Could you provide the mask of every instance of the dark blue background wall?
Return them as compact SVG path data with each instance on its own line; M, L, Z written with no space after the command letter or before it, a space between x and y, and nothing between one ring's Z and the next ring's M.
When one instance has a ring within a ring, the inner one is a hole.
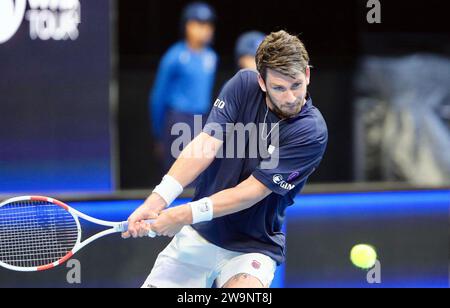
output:
M81 1L81 21L78 39L58 41L54 40L31 40L30 35L30 22L24 19L18 32L10 41L0 45L0 192L39 191L107 191L112 189L112 179L110 167L109 95L110 67L110 1L106 0Z

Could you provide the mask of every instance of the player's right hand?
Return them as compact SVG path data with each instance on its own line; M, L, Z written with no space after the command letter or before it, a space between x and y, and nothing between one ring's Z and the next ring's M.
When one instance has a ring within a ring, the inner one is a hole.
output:
M158 218L159 212L153 209L146 204L144 204L136 210L128 219L128 231L123 233L122 234L122 238L126 239L130 237L136 238L148 236L149 232L151 229L149 224L144 221Z

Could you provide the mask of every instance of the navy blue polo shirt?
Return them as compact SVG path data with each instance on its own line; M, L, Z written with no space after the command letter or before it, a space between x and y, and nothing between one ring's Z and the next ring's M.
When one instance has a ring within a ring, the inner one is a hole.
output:
M286 208L292 205L295 197L301 190L309 177L317 168L323 157L328 139L327 126L319 110L313 106L311 97L308 95L307 101L298 115L293 118L281 121L267 106L264 92L259 88L257 71L242 70L226 83L211 111L203 131L208 134L224 141L222 150L209 167L200 175L193 201L197 200L236 186L252 175L272 191L270 195L248 209L229 215L193 225L194 229L205 239L218 246L228 250L246 253L261 253L270 257L279 264L285 262L285 236L282 229ZM237 134L244 127L245 134ZM255 148L262 149L255 154Z

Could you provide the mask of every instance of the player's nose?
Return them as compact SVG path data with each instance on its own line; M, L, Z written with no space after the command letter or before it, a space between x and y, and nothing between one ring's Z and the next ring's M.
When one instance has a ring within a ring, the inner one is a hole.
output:
M293 91L287 91L286 103L287 101L289 105L295 104L297 100L297 97L295 96Z

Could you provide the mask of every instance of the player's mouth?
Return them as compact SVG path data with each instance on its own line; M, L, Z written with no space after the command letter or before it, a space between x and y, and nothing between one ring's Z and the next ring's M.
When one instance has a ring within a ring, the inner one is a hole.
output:
M292 104L286 104L285 107L290 110L294 110L298 109L298 108L300 105L300 103L294 103Z

